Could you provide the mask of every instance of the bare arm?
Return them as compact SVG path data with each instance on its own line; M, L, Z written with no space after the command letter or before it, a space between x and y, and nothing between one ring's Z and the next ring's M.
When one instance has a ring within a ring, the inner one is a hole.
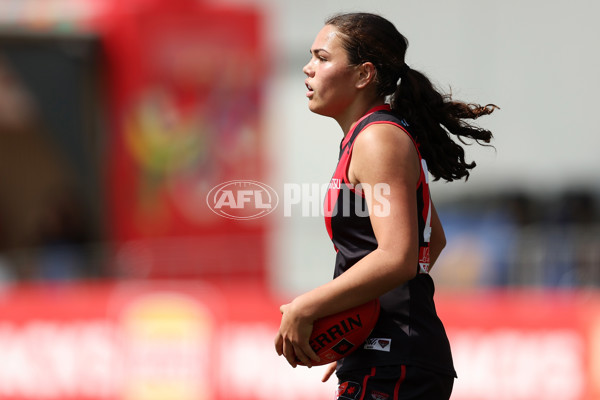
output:
M378 247L337 278L294 299L290 304L282 306L282 321L275 343L276 351L295 367L298 359L304 364L310 365L310 359L318 360L308 343L314 320L358 305L377 297L411 279L415 276L418 256L418 228L415 189L417 185L420 169L417 153L409 137L399 132L399 128L386 124L368 126L355 141L349 176L351 182L363 184L365 196L369 210L384 209L387 203L389 212L376 213L370 211L370 220L378 243ZM382 196L373 191L377 184L389 185L389 193Z
M440 220L432 201L431 205L432 209L431 210L432 213L431 218L431 229L432 229L430 241L430 270L434 265L435 263L446 244L446 239L444 231Z

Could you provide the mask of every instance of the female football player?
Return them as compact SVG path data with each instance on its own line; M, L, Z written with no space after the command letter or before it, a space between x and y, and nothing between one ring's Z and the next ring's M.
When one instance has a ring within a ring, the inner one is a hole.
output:
M439 92L424 74L407 66L405 58L408 42L387 19L369 13L350 13L335 16L327 20L310 49L311 59L303 68L309 108L312 112L335 119L343 131L338 165L334 173L325 201L325 217L327 229L337 253L333 280L297 297L291 303L281 306L282 320L275 342L277 354L284 356L292 366L303 365L310 366L319 360L308 341L315 320L378 298L381 306L380 317L369 338L361 348L328 367L323 380L327 380L335 369L339 382L337 399L449 399L455 374L448 338L434 306L434 284L429 272L445 244L445 235L429 193L428 176L449 181L466 178L475 164L466 162L463 148L450 137L488 143L492 137L491 132L472 125L467 120L491 113L496 107L459 102Z

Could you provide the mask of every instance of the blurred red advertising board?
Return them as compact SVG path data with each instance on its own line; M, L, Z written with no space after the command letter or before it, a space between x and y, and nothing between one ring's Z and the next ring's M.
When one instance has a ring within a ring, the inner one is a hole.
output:
M117 243L115 269L127 276L165 278L230 273L265 276L267 220L263 218L241 221L228 219L213 212L206 201L211 189L225 182L236 180L263 181L263 162L265 158L262 129L262 106L265 70L262 29L263 21L260 11L249 7L219 6L214 3L186 0L137 1L131 2L115 2L106 17L98 21L106 55L107 77L110 88L111 119L110 154L107 174L109 190L110 239Z
M229 219L212 211L206 197L213 188L230 181L264 181L265 150L263 128L263 101L269 64L264 56L264 15L259 5L230 5L197 0L4 0L0 3L0 26L3 34L25 35L30 43L48 36L58 41L72 37L92 37L100 43L97 69L99 84L104 90L98 102L104 104L98 137L94 139L94 170L100 171L102 189L95 192L106 195L100 202L102 240L114 246L114 259L106 268L128 277L175 278L227 274L233 272L247 276L265 276L267 217L241 221ZM87 82L75 82L82 86Z
M33 285L6 289L0 298L0 350L4 360L0 364L0 397L18 400L49 399L119 399L221 400L330 399L335 389L335 382L320 383L323 367L293 369L274 352L273 341L279 322L279 305L283 300L269 294L269 289L260 283L246 280L237 282L167 281L64 285ZM593 400L600 395L600 295L591 293L519 291L438 295L439 312L448 329L459 377L452 399Z
M598 399L600 395L600 296L595 292L587 292L522 290L470 293L463 295L441 296L437 303L440 315L445 320L452 347L459 378L456 382L453 398L479 400L494 399Z

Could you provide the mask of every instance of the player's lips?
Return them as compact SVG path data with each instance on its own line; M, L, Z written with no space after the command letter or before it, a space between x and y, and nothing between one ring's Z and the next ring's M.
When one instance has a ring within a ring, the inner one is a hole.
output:
M306 97L312 97L313 93L314 95L314 91L313 89L308 82L309 81L305 81L305 84L308 90L306 94Z

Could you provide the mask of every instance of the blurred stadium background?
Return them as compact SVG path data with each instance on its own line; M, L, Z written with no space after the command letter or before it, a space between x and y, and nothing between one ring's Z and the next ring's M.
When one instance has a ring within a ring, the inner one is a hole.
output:
M431 189L450 243L433 271L437 284L438 310L447 327L459 373L453 400L539 399L574 400L600 399L600 162L596 113L600 63L598 51L600 3L589 1L380 1L365 5L363 1L191 0L1 0L0 5L0 283L0 399L256 400L333 398L335 382L320 383L321 369L293 369L275 355L271 342L278 326L278 305L331 278L334 255L319 214L305 211L321 198L317 186L330 180L341 134L334 122L308 113L302 72L312 40L327 16L340 11L375 11L391 19L410 40L408 63L459 99L500 105L501 110L480 122L496 134L495 148L468 147L468 154L478 165L468 182L434 183ZM218 184L233 180L257 181L271 186L279 196L279 207L263 219L229 220L213 213L206 202L208 192ZM303 185L302 201L284 207L288 185Z

